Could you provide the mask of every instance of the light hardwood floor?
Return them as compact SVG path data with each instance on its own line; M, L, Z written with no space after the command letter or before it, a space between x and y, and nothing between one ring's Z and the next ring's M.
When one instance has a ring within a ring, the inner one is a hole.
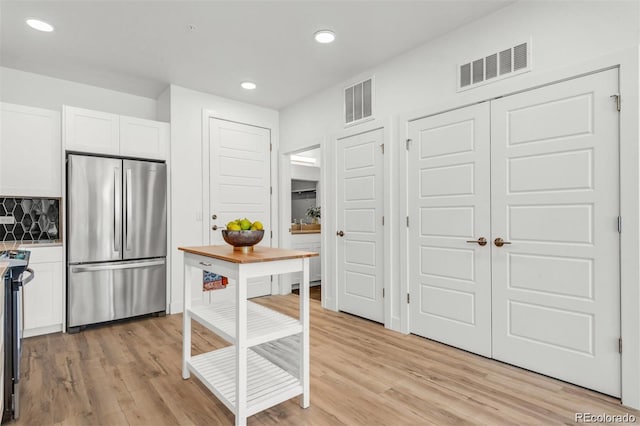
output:
M411 335L407 336L387 330L380 325L350 315L322 310L318 301L311 301L311 408L300 409L296 398L251 417L249 425L337 425L544 424L574 424L574 412L619 414L631 413L640 419L640 413L622 407L616 399ZM232 425L234 416L196 379L182 380L181 375L181 314L159 318L151 318L87 330L76 335L56 334L25 339L22 363L22 412L17 425ZM225 346L225 342L194 323L193 354ZM289 295L260 298L260 303L295 317L297 310L298 296Z

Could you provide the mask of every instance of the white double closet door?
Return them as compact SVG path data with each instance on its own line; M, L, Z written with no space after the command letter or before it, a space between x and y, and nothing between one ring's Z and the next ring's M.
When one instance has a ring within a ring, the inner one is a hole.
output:
M417 223L409 231L410 332L618 397L621 393L618 342L620 336L619 203L619 140L618 113L611 95L618 93L617 70L610 70L409 122L409 137L413 140L408 163L409 214Z

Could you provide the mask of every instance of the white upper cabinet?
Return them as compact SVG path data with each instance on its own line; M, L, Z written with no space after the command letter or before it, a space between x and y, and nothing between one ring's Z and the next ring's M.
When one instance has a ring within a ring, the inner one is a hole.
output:
M161 122L130 117L73 107L65 106L63 110L65 149L69 151L114 155L147 159L163 160L167 158L169 135L169 124Z
M102 154L108 154L119 155L119 126L120 122L119 115L66 106L63 109L65 136L65 146L66 150Z
M0 195L11 196L62 197L62 182L60 114L55 111L0 102Z
M130 117L120 116L120 155L132 157L137 157L155 159L165 159L168 145L169 131L169 124L161 122Z

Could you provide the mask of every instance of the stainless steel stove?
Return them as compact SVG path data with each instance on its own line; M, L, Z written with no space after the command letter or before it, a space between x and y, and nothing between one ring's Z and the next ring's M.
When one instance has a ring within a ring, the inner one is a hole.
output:
M2 423L19 418L19 393L20 371L21 343L22 336L21 311L22 304L21 299L21 287L33 279L34 273L28 266L30 252L23 250L12 250L10 251L0 251L0 261L9 262L9 267L4 276L4 352L4 384L4 401L2 417ZM26 271L29 275L25 277Z

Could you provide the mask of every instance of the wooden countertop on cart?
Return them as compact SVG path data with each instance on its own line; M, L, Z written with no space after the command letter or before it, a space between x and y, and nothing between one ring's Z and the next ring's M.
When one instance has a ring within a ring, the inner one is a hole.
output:
M234 251L233 247L229 245L216 245L214 246L178 247L178 249L185 252L235 263L254 263L293 259L318 256L318 253L305 251L277 248L273 248L256 246L253 251L245 254L240 251Z

